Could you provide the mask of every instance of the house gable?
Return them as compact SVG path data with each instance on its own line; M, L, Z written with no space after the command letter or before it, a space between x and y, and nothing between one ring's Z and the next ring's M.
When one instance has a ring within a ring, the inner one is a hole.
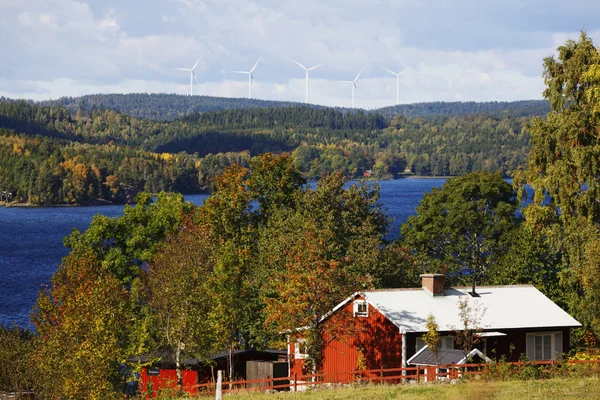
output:
M327 373L343 373L363 369L397 368L401 366L401 336L397 327L387 318L368 302L364 296L357 293L340 304L322 323L324 327L325 335L324 339L326 344L323 356L323 370ZM304 359L296 355L297 342L302 338L291 342L289 346L290 364L290 371L299 375L303 375ZM356 305L359 301L367 305L366 315L356 314Z

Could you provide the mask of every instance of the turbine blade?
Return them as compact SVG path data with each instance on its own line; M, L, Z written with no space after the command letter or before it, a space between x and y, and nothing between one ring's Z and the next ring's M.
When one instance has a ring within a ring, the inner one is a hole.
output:
M258 65L261 60L261 57L259 57L259 58L250 71L251 74L255 69L257 65Z
M337 82L352 84L355 82L351 81L345 81L341 80Z
M307 70L310 71L316 69L324 64L319 64L317 65L312 67Z
M364 69L363 67L356 77L353 82L356 82L363 71Z
M192 70L194 70L198 64L201 59L202 59L203 55L197 60L197 61L192 68Z
M398 74L398 75L402 75L405 71L406 73L406 69L403 70L403 71Z
M246 71L231 71L232 73L245 74L250 74L250 72Z
M385 68L383 68L384 70L396 76L398 75L398 74L394 72L389 69Z
M197 78L195 73L192 71L192 74L198 85L199 87L200 85L200 83Z
M190 69L182 68L176 68L176 70L185 71L192 71Z
M305 70L307 70L307 68L300 63L294 59L291 60L293 61L298 65Z

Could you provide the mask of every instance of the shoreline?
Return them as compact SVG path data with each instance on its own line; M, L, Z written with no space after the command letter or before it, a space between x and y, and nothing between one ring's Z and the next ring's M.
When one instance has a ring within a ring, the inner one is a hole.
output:
M117 202L105 201L99 200L91 204L39 204L23 202L0 202L0 207L11 208L50 208L73 207L86 207L109 206L118 206L133 205L136 203L130 202L122 202L124 203ZM202 193L191 193L183 194L184 198L187 195L193 195L212 194L210 193L200 192ZM175 193L174 191L169 193Z
M454 176L429 176L413 175L410 175L406 176L401 176L395 179L448 179L456 177Z
M98 201L92 204L40 204L21 202L0 202L0 207L11 208L15 207L22 208L45 208L68 207L83 207L108 206L124 206L128 204L135 204L133 203L119 203L107 201ZM373 179L367 178L368 181L390 181L408 179L449 179L455 176L433 176L411 175L401 175L396 178L388 179ZM206 194L211 195L212 193L201 192L203 193L191 193L183 194L184 196L189 195ZM350 181L357 181L361 179L359 177L354 179L350 179Z

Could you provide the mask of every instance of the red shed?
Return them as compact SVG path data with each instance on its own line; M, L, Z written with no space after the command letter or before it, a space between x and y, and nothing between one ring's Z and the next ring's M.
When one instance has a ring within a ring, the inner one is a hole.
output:
M181 362L184 368L182 371L183 389L186 393L194 394L198 392L194 385L216 381L217 370L228 371L227 360L230 352L220 352L205 360L201 359L185 359ZM142 368L139 383L139 391L143 393L151 390L155 391L163 389L175 389L177 385L176 368L168 355L163 355L160 361L156 362L152 367ZM246 362L251 361L285 361L286 355L285 350L235 350L234 355L234 380L246 379ZM130 360L136 362L148 362L148 357L139 357ZM223 377L228 380L228 376Z
M445 287L443 274L424 274L422 278L422 288L406 289L384 289L355 293L336 306L321 322L324 326L325 338L322 372L340 381L345 378L340 374L371 369L407 367L409 358L424 346L423 334L427 332L427 318L430 313L436 318L441 336L443 349L455 349L453 333L463 325L459 315L459 303L466 301L478 325L480 340L477 348L487 357L498 358L504 355L507 359L516 361L522 353L532 360L550 360L558 358L570 349L570 328L582 325L531 285L492 286L478 287L473 294L470 287ZM304 340L300 338L288 344L288 356L291 372L302 376L306 357L302 349Z

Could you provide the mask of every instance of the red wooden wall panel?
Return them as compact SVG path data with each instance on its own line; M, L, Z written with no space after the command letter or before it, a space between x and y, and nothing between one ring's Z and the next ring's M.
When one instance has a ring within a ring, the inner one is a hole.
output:
M353 317L353 303L352 301L324 322L326 334L325 338L326 344L323 363L322 372L335 378L347 379L340 374L365 369L398 368L402 366L401 352L402 348L402 338L398 328L393 324L378 311L369 305L369 312L368 317ZM294 359L294 342L290 347L290 373L300 375L308 372L303 370L304 361Z

